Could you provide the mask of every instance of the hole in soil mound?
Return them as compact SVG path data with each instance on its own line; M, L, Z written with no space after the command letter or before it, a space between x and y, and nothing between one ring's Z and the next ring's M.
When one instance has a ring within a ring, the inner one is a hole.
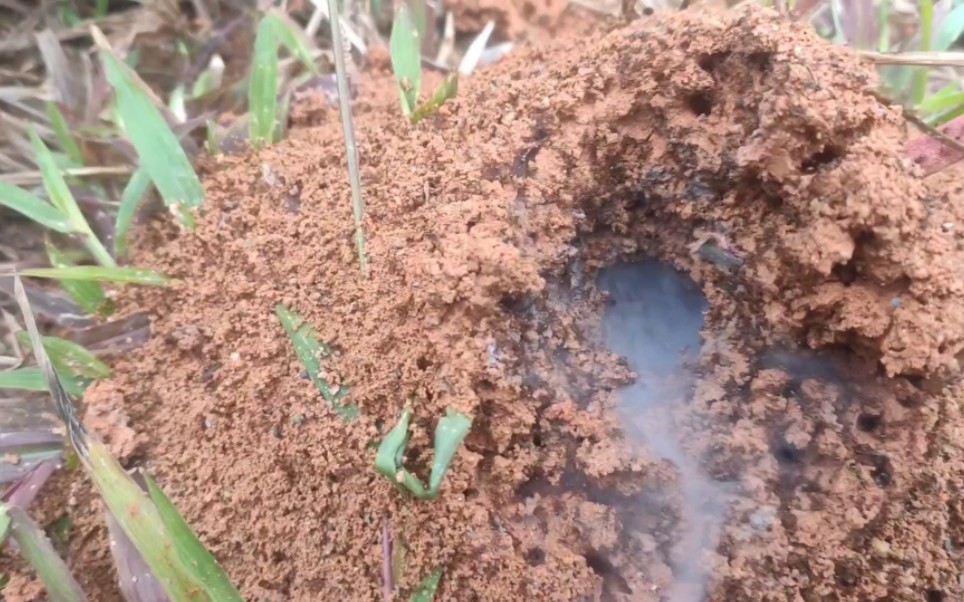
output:
M680 500L679 526L669 555L675 578L667 599L673 602L699 602L706 597L705 584L708 577L701 563L702 554L717 547L718 533L724 522L728 497L728 487L710 478L685 448L684 438L694 436L690 430L685 433L673 423L673 406L687 402L696 378L695 363L701 347L701 332L708 303L696 282L666 264L654 260L615 265L600 272L599 287L608 294L603 324L606 347L624 358L637 376L636 381L620 391L617 411L628 437L672 464L677 472Z

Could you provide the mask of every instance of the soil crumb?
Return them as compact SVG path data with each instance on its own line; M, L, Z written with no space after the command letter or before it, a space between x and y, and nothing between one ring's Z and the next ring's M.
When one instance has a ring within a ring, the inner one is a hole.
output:
M731 12L689 11L648 17L598 38L527 48L463 82L460 97L414 127L401 118L390 79L362 82L356 108L371 274L359 277L343 141L337 118L297 129L280 145L208 166L206 214L193 232L156 222L139 235L135 264L162 270L179 280L171 289L129 289L117 302L127 311L150 311L153 335L146 347L118 364L115 379L94 386L85 402L110 409L145 440L138 453L249 599L260 601L381 600L382 522L389 515L400 552L399 600L435 569L444 568L439 600L633 600L687 600L960 600L964 423L956 377L964 344L962 192L932 187L900 153L904 138L901 115L873 98L874 76L854 55L760 9ZM605 295L596 284L600 269L642 259L659 260L689 274L702 291L688 293L652 337L663 338L668 351L639 358L604 344ZM474 424L435 502L413 502L373 470L374 449L408 403L416 412L407 464L425 476L436 422L450 407L473 416ZM323 370L361 410L361 418L345 423L306 378L273 311L280 303L306 317L333 351ZM641 439L627 423L621 393L661 371L669 401L652 403ZM92 532L73 560L75 567L96 566L106 555L106 535ZM687 539L708 526L693 509L711 515L719 537ZM91 599L117 600L113 580L106 577ZM694 352L673 383L679 344Z

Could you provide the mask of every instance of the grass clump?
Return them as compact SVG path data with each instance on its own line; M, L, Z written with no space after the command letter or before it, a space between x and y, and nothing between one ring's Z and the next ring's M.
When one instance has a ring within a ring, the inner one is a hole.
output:
M211 554L207 551L167 497L147 474L141 474L147 486L142 488L123 468L97 436L87 430L79 418L72 402L62 384L37 327L20 278L15 278L15 295L20 306L39 368L53 399L58 415L67 427L67 436L83 468L88 474L105 502L111 517L122 529L171 602L242 602L241 597ZM79 589L66 592L70 597L58 598L56 587L66 579L63 575L58 575L45 582L52 599L72 602L85 599ZM28 557L28 561L39 571L37 561Z
M426 103L419 105L422 75L421 64L421 47L418 23L412 16L408 7L404 3L395 15L390 38L390 55L400 97L403 115L411 120L413 124L433 114L448 100L456 96L458 89L457 73L450 74Z
M440 493L442 482L459 446L470 429L472 422L470 418L452 410L439 420L434 437L434 457L428 487L404 466L404 456L410 436L409 429L412 412L406 408L397 424L383 440L378 450L375 461L375 467L378 472L389 479L399 487L409 491L416 499L427 500L436 499Z
M286 119L286 109L280 116L277 102L280 88L278 46L283 46L316 76L319 72L312 57L311 49L301 30L282 13L275 11L268 11L261 20L256 36L253 67L249 85L250 137L252 146L259 148L278 140L282 131L278 124Z

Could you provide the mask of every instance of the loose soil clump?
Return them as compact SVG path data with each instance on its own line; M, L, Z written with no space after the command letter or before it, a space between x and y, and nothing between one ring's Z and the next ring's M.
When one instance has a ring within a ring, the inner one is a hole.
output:
M446 569L439 600L960 600L964 469L959 356L964 348L962 191L925 181L901 152L905 136L900 113L874 99L874 76L851 54L760 9L724 14L681 13L645 18L596 40L528 48L463 84L459 98L414 128L400 118L395 90L385 78L363 83L356 106L371 274L358 275L344 148L336 111L276 147L209 166L206 213L195 232L155 223L140 237L137 264L161 269L181 281L172 290L130 290L120 305L152 314L153 339L86 396L98 416L126 416L126 426L147 437L123 437L127 462L148 465L250 601L381 599L382 523L387 515L405 558L401 589L407 592L438 566ZM604 268L646 258L688 273L707 306L701 346L664 373L619 358L601 333L614 297L596 283ZM428 467L434 423L451 407L476 419L436 502L413 502L373 471L374 448L408 403L416 412L409 465ZM304 315L336 352L324 369L361 409L361 419L344 423L305 378L273 310L278 302ZM639 382L657 392L658 406L634 408L625 404L626 387ZM86 538L74 547L79 567L103 558L103 538ZM633 429L631 421L664 429L680 456L659 450L650 431ZM113 600L108 585L93 598Z

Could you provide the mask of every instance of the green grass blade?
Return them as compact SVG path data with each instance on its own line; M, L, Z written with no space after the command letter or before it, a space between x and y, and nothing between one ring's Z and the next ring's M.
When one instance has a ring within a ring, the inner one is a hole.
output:
M312 55L312 48L309 40L299 26L282 11L273 8L263 19L274 22L276 40L280 43L309 70L316 75L321 74Z
M4 182L0 182L0 204L14 211L51 230L65 234L75 233L75 229L68 216L63 211L22 189Z
M48 391L47 385L39 367L23 367L0 373L0 389L5 389L38 392ZM65 373L57 373L67 394L79 397L83 395L89 383Z
M116 266L114 259L93 232L69 188L65 179L53 155L31 126L29 135L42 176L43 183L52 204L65 214L73 226L74 231L82 235L82 240L84 244L100 265L108 267Z
M138 154L141 167L146 170L165 203L179 214L182 222L190 227L194 227L194 219L189 210L201 208L205 199L205 193L202 185L178 140L148 95L140 87L139 78L107 48L102 53L107 78L115 93L117 108L126 133Z
M93 379L109 378L111 374L110 368L84 347L72 341L51 336L42 337L44 347L50 359L58 373L66 372L75 375ZM32 349L30 338L28 332L22 331L17 333L17 338L20 344Z
M21 509L17 507L0 504L0 512L9 516L10 533L19 546L21 553L42 581L52 602L86 602L87 598L63 561L39 526Z
M453 72L445 78L436 91L432 98L427 102L418 108L412 117L412 121L415 123L435 113L446 101L456 97L458 90L458 72Z
M879 34L877 44L877 51L883 53L890 51L891 29L890 21L892 8L891 5L891 0L880 0L878 7L878 13L877 17Z
M405 409L399 421L382 441L376 454L375 465L376 471L383 475L399 488L406 489L419 499L432 499L433 496L420 480L410 473L404 466L404 455L409 439L409 426L411 418L411 413L410 409Z
M47 388L39 368L35 367L22 367L16 369L0 372L0 389L5 389L31 391L45 391Z
M24 276L65 280L138 284L153 286L166 286L171 282L166 276L153 270L129 267L118 267L77 266L64 268L37 268L21 270L20 274Z
M118 210L116 221L115 254L120 256L127 252L127 235L141 201L147 193L151 184L151 176L144 167L140 167L132 175L124 189Z
M444 477L458 449L471 427L472 419L450 409L446 416L440 420L436 428L434 444L434 457L430 479L429 489L433 496L437 496L440 491Z
M257 149L269 143L273 138L273 133L276 126L277 108L277 100L279 85L279 72L277 46L277 28L271 17L265 17L260 22L256 36L253 63L249 86L250 136L251 144Z
M443 569L437 569L422 582L411 597L410 602L432 602L436 594L443 573Z
M145 473L144 475L148 488L149 495L156 506L173 540L175 548L181 560L194 573L193 577L203 584L212 600L219 602L243 602L241 597L213 556L205 547L169 499L150 476Z
M41 171L44 186L52 204L68 216L73 224L87 223L70 190L52 153L31 126L28 134L35 154L35 158Z
M86 467L112 515L130 539L173 602L220 602L210 596L205 588L193 575L193 570L184 565L178 554L170 533L159 511L148 496L133 480L114 458L106 447L98 441L91 439L88 443Z
M9 514L7 513L5 504L0 504L0 546L5 542L11 526L11 520Z
M942 24L934 45L934 50L943 52L948 50L951 46L964 32L964 4L960 4L949 12Z
M321 360L331 354L330 348L319 340L317 331L298 314L289 310L282 305L276 305L276 313L283 327L294 346L296 354L312 381L321 393L325 401L332 404L334 410L346 420L352 420L360 416L360 409L355 405L344 404L340 401L348 395L348 387L342 385L334 392L327 380L321 376Z
M74 280L64 280L60 283L78 305L88 313L92 315L109 315L113 310L113 306L101 285L95 282L89 282ZM45 244L49 261L54 268L69 268L75 265L72 260L48 239Z
M405 409L399 421L381 442L376 455L375 468L380 473L394 481L399 470L403 467L404 455L409 439L409 426L411 418L411 413L410 409Z
M932 49L934 10L933 0L920 0L920 46L919 50L925 52ZM921 67L914 72L913 85L912 89L913 93L912 100L914 106L920 104L926 96L929 79L929 69L926 67Z
M83 156L80 148L65 118L56 103L52 102L48 102L46 106L49 120L60 145L71 162L77 165L83 165Z
M403 4L398 10L393 23L390 40L390 56L400 95L403 113L407 117L413 116L417 106L421 83L421 65L420 42L416 25L407 7Z

